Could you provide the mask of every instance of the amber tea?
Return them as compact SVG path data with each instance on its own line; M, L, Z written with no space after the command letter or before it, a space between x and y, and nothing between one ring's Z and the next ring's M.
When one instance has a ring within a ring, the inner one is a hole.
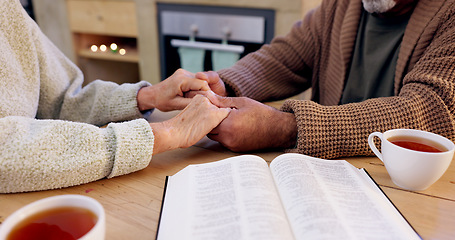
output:
M448 168L453 158L455 150L455 143L443 136L434 133L413 129L392 129L383 133L379 132L374 132L369 135L368 139L368 143L371 149L378 158L382 161L394 184L403 189L414 191L422 191L428 188L440 178ZM379 138L381 142L381 149L379 150L374 142L375 138Z
M23 240L32 239L36 240L43 239L51 240L55 239L64 240L68 239L69 240L77 239L83 236L93 228L98 220L96 215L88 209L77 207L59 207L40 212L30 216L21 222L12 230L7 239L10 240Z
M412 136L393 136L389 138L388 137L388 141L398 146L412 150L424 152L444 152L449 150L442 145L438 143L428 139Z

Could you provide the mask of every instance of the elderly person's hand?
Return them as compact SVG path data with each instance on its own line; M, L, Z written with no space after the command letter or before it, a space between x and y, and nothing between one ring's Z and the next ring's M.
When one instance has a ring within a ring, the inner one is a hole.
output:
M210 90L208 83L205 79L197 79L194 74L183 69L179 69L171 76L165 80L157 84L147 87L145 87L139 90L137 96L138 107L140 111L156 108L162 111L180 110L186 107L190 103L191 99L185 97L185 93L193 91L206 91Z
M195 77L199 79L207 81L208 84L211 90L218 95L224 97L228 96L228 92L227 91L224 83L216 72L212 71L209 71L205 72L199 72L195 74Z
M215 104L224 108L232 108L228 117L221 122L208 136L211 139L219 142L224 146L233 151L238 152L243 152L261 149L286 148L291 148L296 144L297 134L297 127L295 118L292 113L283 112L249 98L243 97L224 97L216 96L218 99Z
M196 95L185 109L173 118L163 122L151 123L155 138L154 154L178 148L185 148L193 145L196 143L216 127L221 121L227 117L230 112L231 108L220 108L212 104L207 97L200 95Z

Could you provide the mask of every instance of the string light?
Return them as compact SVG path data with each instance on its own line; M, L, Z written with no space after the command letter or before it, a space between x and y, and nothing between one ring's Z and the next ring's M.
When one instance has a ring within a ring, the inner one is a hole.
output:
M111 51L116 52L118 48L118 47L116 43L112 43L110 46Z
M112 53L117 53L117 52L122 56L126 54L126 49L122 48L119 48L117 44L115 43L111 43L109 47ZM105 52L108 50L106 45L104 44L103 44L98 47L97 45L92 45L91 44L90 49L93 53L98 52Z
M92 52L97 52L98 48L96 45L92 45L90 49L91 49Z
M105 52L107 50L107 46L103 44L101 45L100 45L99 49L103 52Z

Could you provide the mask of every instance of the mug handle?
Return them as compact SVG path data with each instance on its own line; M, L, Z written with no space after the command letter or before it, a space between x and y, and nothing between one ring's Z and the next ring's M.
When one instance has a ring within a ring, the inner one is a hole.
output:
M383 162L383 156L381 152L379 152L379 151L374 143L374 137L377 137L381 139L381 143L383 140L383 134L379 132L374 132L370 134L368 138L368 143L371 149L378 158Z

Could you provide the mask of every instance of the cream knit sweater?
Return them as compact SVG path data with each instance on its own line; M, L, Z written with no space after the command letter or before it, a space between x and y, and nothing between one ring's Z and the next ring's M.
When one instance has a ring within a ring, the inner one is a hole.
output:
M43 34L33 20L28 17L18 0L1 0L0 5L0 193L31 191L58 188L81 184L107 177L112 177L133 172L142 169L148 165L152 157L154 138L150 125L143 118L137 107L136 94L141 87L150 85L146 82L120 85L110 82L96 81L81 89L83 76L80 70L63 55ZM96 127L111 122L119 122L110 124L105 128Z

